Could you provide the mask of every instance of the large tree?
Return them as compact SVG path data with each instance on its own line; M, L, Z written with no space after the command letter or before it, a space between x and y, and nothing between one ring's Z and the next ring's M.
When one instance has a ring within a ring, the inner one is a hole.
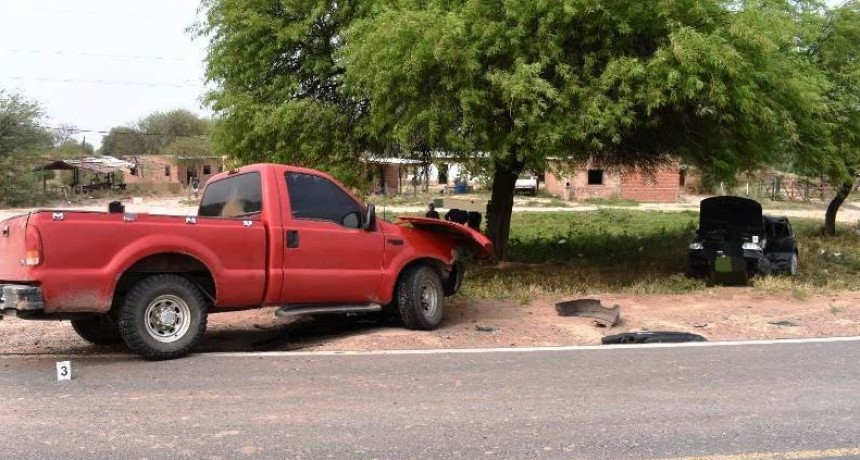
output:
M506 256L515 178L522 169L543 169L547 156L632 166L652 167L674 155L719 177L734 175L738 170L783 159L812 157L828 147L826 76L798 48L798 37L807 32L798 11L820 11L820 4L785 0L735 1L707 0L674 0L655 2L632 0L441 0L338 2L319 0L206 0L207 20L200 30L211 39L207 76L218 86L209 99L218 116L217 142L247 160L275 159L331 169L367 149L397 144L402 149L439 149L487 158L493 170L492 198L488 217L488 233L495 242L499 259Z
M784 155L814 156L828 130L821 118L826 109L822 96L826 79L793 48L801 26L795 20L794 3L777 1L737 2L680 0L644 3L638 0L597 1L469 0L461 2L402 2L350 26L343 52L347 87L371 102L368 128L374 134L404 136L416 131L435 133L440 142L491 153L494 176L487 228L501 258L505 258L515 178L523 169L541 169L549 156L647 168L667 159L669 153L716 175L729 176L744 168L776 160Z
M812 169L808 163L801 166L830 178L837 191L826 210L824 231L825 235L834 235L836 231L836 215L842 204L854 188L857 176L860 172L860 2L853 0L844 3L811 21L815 26L809 45L805 47L810 60L827 76L829 84L826 94L828 105L827 119L832 130L830 151L813 159Z
M207 77L217 87L206 98L216 113L215 143L225 152L229 152L245 162L276 161L326 169L347 182L358 180L361 168L355 168L355 160L365 149L375 147L372 139L362 136L357 128L367 109L366 101L346 95L342 84L344 69L334 56L343 44L342 32L357 18L369 14L374 2L366 0L203 0L207 19L198 27L199 34L211 40L207 61Z

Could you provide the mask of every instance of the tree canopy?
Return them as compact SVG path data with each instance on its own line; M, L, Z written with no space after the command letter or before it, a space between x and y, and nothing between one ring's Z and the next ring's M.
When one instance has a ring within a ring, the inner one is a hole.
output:
M167 147L181 139L195 139L198 145L209 145L209 137L211 133L211 121L184 109L176 109L165 112L155 112L146 116L134 124L112 128L102 141L101 153L116 156L130 156L167 153Z
M831 79L838 69L836 49L858 49L856 39L838 25L841 14L814 0L668 0L650 3L633 0L390 0L333 2L318 0L206 0L207 18L199 32L211 38L207 73L217 87L208 97L217 115L216 142L246 160L278 160L336 170L366 150L398 145L405 152L418 147L489 155L495 175L487 230L504 258L516 175L524 169L542 169L548 157L594 160L608 165L653 166L674 155L716 177L731 177L740 170L786 160L816 168L841 164L833 133L841 118L857 113ZM818 34L845 37L844 43ZM850 135L845 145L857 146Z
M35 161L34 155L51 147L53 140L52 132L43 126L44 111L38 102L29 100L20 94L10 93L0 90L0 206L18 206L31 203L42 194L33 186L38 183L32 167Z
M13 156L21 154L30 153L39 149L50 147L52 142L51 132L42 126L44 111L38 103L27 99L22 95L6 92L0 89L0 158Z

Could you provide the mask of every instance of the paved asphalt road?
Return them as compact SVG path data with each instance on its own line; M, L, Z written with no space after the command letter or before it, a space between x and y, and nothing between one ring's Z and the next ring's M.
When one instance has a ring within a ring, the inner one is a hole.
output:
M129 357L72 358L73 381L56 382L55 357L0 357L0 459L241 458L305 459L545 459L705 458L709 459L860 458L860 341L690 347L473 353L338 355L288 353L272 355L232 354L197 355L175 361L150 363Z

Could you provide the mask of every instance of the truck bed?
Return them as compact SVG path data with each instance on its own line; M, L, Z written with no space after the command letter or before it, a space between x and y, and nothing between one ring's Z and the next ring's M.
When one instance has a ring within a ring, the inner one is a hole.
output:
M171 264L200 264L200 268L211 274L215 292L211 293L217 307L257 306L263 301L266 287L267 239L265 226L259 215L244 220L238 219L165 216L160 215L47 210L29 213L0 223L0 253L7 255L0 260L0 282L41 286L46 306L45 313L68 312L103 312L109 310L113 301L113 292L125 273L136 270L171 273ZM41 259L36 266L25 266L25 237L28 225L36 228L42 246ZM243 286L219 291L219 286Z

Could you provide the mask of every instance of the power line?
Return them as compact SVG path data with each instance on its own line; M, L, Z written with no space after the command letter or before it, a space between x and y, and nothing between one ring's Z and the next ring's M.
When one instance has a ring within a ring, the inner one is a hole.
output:
M105 53L88 52L80 51L54 50L49 50L27 49L18 48L16 49L5 49L6 52L30 54L47 54L65 56L73 56L100 57L116 59L143 60L168 61L199 62L198 60L189 58L164 56L155 56L133 55Z
M45 12L53 14L57 14L67 16L80 15L84 15L104 17L120 17L154 19L163 19L164 15L150 14L142 14L138 11L131 11L125 8L112 10L108 9L92 10L60 8L52 8L39 5L34 5L27 8L27 12Z
M90 80L85 79L65 78L39 77L28 77L12 76L4 78L19 81L37 81L54 83L75 84L108 85L129 86L152 87L169 87L173 88L196 87L202 87L203 83L197 84L189 82L183 83L162 83L126 81L100 80L102 79Z
M128 135L145 136L166 137L189 138L208 138L209 136L204 134L194 135L185 135L165 133L150 133L139 131L133 128L127 128L123 127L113 128L115 131L107 130L100 130L76 128L62 128L39 125L40 128L55 130L63 130L65 129L75 134L89 133L107 135Z
M74 134L78 134L89 133L107 135L128 135L151 136L186 138L208 138L209 136L205 134L191 135L186 135L166 133L151 133L140 131L135 128L122 126L113 128L109 130L99 129L89 129L79 128L73 125L59 126L54 126L39 124L10 122L10 124L20 126L25 126L33 128L38 128L56 131L65 131Z

